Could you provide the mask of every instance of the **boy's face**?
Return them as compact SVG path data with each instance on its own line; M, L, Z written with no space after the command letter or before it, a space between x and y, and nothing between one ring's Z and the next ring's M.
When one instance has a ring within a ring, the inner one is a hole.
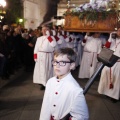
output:
M55 65L54 64L54 69L55 73L59 79L61 79L67 75L70 71L72 69L74 69L75 65L74 61L73 63L69 63L70 61L67 57L67 55L58 55L60 56L55 57L57 56L54 56L54 61L58 63ZM67 62L69 62L64 64L66 65L61 66L60 62L59 64L60 61Z

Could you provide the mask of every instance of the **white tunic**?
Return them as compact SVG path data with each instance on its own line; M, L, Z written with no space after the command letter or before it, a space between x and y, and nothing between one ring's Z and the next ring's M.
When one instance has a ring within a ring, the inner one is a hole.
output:
M84 48L82 59L80 68L79 72L79 76L77 77L82 78L90 78L93 74L95 72L97 65L97 61L98 63L97 58L97 54L99 54L101 50L102 46L102 42L101 42L100 38L98 38L88 37L86 42Z
M52 64L51 62L53 58L53 55L54 47L50 45L52 44L48 41L47 36L42 36L37 39L34 51L34 54L37 54L37 63L36 61L34 70L33 79L33 83L41 84L45 86L48 79L52 77L53 77L53 69Z
M82 34L78 34L76 37L76 39L79 39L79 41L77 41L77 53L76 66L80 65L81 63L83 51L82 40L83 42L83 35Z
M118 62L116 62L113 66L112 68L111 66L111 72L110 71L110 68L106 66L104 67L102 71L100 80L98 88L98 92L101 94L102 94L106 95L110 97L118 100L120 97L120 60L119 58ZM114 54L120 57L120 39L116 39L116 41L114 40L113 39L110 47L110 49L115 50ZM110 84L111 81L113 85L113 89L111 89L109 88ZM111 73L111 79L110 78L110 73Z
M66 43L66 47L71 48L75 47L74 46L73 41L73 37L72 39L71 35L67 35L65 39Z
M70 113L72 117L73 115L72 120L88 120L89 117L88 110L85 98L83 94L83 90L82 89L76 81L72 76L70 72L69 74L60 80L55 77L52 78L48 80L47 85L46 83L46 88L45 92L42 106L39 120L50 120L50 116L54 116L54 118L55 120L59 120L61 119L69 113Z

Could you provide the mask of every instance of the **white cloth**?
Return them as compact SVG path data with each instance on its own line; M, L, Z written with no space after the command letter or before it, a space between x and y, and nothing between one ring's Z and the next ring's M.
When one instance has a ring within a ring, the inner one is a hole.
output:
M100 80L98 88L98 92L101 94L102 94L106 95L110 97L118 100L120 97L120 59L118 60L119 62L116 62L111 68L111 78L112 78L110 81L110 68L105 66L102 71ZM115 42L115 40L110 41L112 42L110 48L111 50L115 50L114 55L115 53L115 55L120 57L120 39L117 38ZM112 82L113 85L113 89L109 89L110 82Z
M82 59L80 68L78 77L81 78L90 78L93 74L95 72L97 65L97 61L98 63L97 58L97 54L99 54L102 48L102 43L100 39L101 38L98 38L88 37L86 42L84 48Z
M64 37L62 35L58 35L59 39L63 41L61 42L63 43L59 44L59 48L61 48L66 47L66 43Z
M53 77L53 69L51 61L52 61L53 57L53 55L54 47L51 46L49 40L48 42L47 36L44 36L40 37L37 39L34 51L34 54L37 54L37 60L35 64L34 72L33 77L33 83L42 84L45 86L48 79L52 77Z
M77 53L76 66L80 65L81 63L83 51L83 47L81 43L82 43L83 39L83 35L82 34L78 34L76 37L77 40L79 38L81 40L77 41Z
M59 50L58 49L62 48L64 39L64 37L60 35L56 37L60 38L59 39L57 42L57 45L55 46L55 50Z
M73 40L71 36L71 35L68 34L65 39L66 45L66 47L71 48L73 48L74 47Z
M69 113L73 116L72 119L73 120L88 120L89 116L88 110L85 98L83 94L83 90L82 89L76 81L72 76L70 72L69 74L60 80L55 77L52 78L48 80L47 85L46 83L46 88L45 92L42 106L41 111L40 117L39 120L50 120L50 117L51 115L54 116L54 119L59 120L61 119Z

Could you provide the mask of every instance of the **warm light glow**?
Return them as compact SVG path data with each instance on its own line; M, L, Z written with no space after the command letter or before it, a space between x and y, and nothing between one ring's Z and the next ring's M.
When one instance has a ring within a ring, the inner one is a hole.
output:
M65 25L65 19L62 19L62 24Z
M3 19L4 17L5 16L0 16L0 19Z
M6 1L4 0L0 0L0 6L5 7L6 5Z
M23 19L19 19L19 22L22 23L23 21Z

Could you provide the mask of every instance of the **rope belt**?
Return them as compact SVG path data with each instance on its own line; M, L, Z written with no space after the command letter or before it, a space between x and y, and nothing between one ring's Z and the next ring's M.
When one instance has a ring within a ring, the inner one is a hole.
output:
M54 53L52 52L48 52L44 51L40 51L38 52L49 53Z
M85 51L83 52L94 53L98 53L96 52Z
M113 89L114 85L113 86L112 75L112 68L110 66L110 82L109 89ZM120 60L116 61L119 62L120 62Z

